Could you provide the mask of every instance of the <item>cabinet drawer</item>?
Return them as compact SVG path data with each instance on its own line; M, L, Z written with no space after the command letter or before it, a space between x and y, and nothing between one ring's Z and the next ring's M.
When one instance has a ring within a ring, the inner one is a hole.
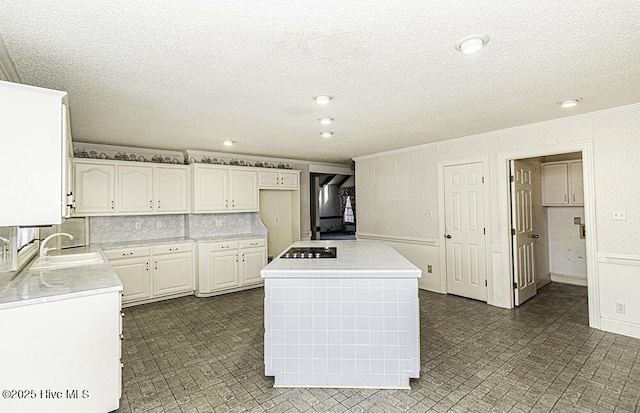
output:
M186 243L181 243L161 245L157 245L152 247L152 251L153 255L173 253L182 252L189 252L193 250L193 243L189 242L184 242Z
M248 240L244 240L240 241L240 248L248 248L265 246L266 244L266 239L252 239Z
M134 247L130 248L123 248L107 250L104 250L104 254L109 260L125 258L149 256L151 252L150 247Z
M209 250L209 251L213 252L214 251L221 251L238 249L239 245L238 241L229 241L225 242L220 242L210 243L208 244Z

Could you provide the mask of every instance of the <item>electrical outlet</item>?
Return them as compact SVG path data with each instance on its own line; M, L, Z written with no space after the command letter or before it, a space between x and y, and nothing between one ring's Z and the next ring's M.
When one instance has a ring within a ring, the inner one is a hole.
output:
M433 268L432 265L428 265L427 267L427 271L428 273L432 273L433 272Z
M222 220L218 219L216 219L215 222L215 226L220 227L218 226L222 226Z
M626 220L626 210L615 210L612 212L613 218L613 220L617 220L624 221Z
M616 313L623 314L625 314L626 310L625 308L625 304L624 303L620 303L616 302Z
M580 225L581 223L581 218L579 217L574 217L574 224L576 225Z
M140 230L141 228L141 223L139 222L135 222L135 228L136 230Z
M156 227L157 229L161 229L163 226L161 221L157 221L156 223Z

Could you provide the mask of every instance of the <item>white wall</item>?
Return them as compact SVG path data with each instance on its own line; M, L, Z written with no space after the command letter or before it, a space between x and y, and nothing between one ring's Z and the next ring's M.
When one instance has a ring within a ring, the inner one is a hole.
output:
M585 220L583 207L547 207L549 242L549 258L551 277L552 281L564 282L579 285L587 286L586 245L586 240L580 237L580 225L574 225L574 217L580 218L580 222L584 223Z
M502 231L499 198L499 172L503 166L498 164L499 154L527 149L551 147L562 144L592 142L595 186L595 208L596 228L591 229L599 253L625 254L640 263L640 194L635 179L629 179L637 174L640 155L640 103L623 107L513 128L389 152L356 158L356 178L358 198L358 234L392 237L396 243L400 239L435 240L435 247L443 247L439 233L438 162L485 155L489 157L489 170L485 172L489 188L485 193L490 199L490 237L487 241L492 254L502 251ZM602 316L615 299L627 300L628 293L640 297L640 265L619 272L598 264L594 286L602 299L597 315ZM640 308L627 303L626 312L614 320L614 326L602 324L603 328L629 334L629 328L621 326L625 323L638 323ZM503 279L509 270L499 266L500 260L492 256L488 274L495 281ZM612 210L626 210L627 221L612 221ZM496 291L501 300L512 292ZM626 282L630 277L635 283ZM640 337L640 322L637 330Z

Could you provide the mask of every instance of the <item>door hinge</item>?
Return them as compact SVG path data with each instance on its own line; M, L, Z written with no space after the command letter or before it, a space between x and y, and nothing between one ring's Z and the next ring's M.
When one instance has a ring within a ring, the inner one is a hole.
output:
M510 177L510 181L513 182L515 181L515 178L512 174Z
M485 286L488 286L488 283L486 279L485 280Z
M512 237L513 236L517 235L516 234L516 231L513 227L511 230Z
M516 289L518 288L518 286L516 282L513 283L513 288Z

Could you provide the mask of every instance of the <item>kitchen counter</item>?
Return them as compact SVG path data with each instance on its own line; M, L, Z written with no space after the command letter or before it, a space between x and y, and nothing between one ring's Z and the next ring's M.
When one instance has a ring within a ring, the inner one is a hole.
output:
M264 358L266 376L274 376L274 387L306 387L408 389L410 378L419 378L420 364L418 279L422 272L389 246L381 241L304 241L295 243L291 247L336 247L337 258L283 258L279 256L261 271L265 284L264 315L265 319Z
M346 275L355 278L373 278L402 277L415 278L421 276L421 271L385 243L376 241L299 241L289 247L337 247L337 258L325 259L275 259L260 272L263 278L275 277L279 278L290 277L298 277L298 274L317 275L328 278L333 277L342 278ZM285 251L275 258L280 258Z
M99 248L91 247L77 247L48 255L61 255L94 252L100 253L104 261L103 263L54 269L38 270L29 270L29 263L26 268L17 273L11 273L11 278L6 280L0 286L0 309L12 308L73 298L118 291L122 291L122 283Z

